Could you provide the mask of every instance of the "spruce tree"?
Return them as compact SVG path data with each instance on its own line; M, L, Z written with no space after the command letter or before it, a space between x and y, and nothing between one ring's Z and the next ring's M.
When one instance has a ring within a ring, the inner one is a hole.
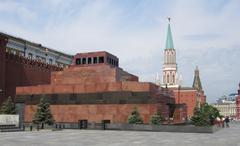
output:
M2 105L0 111L1 114L16 114L15 106L13 101L11 97L9 96Z
M222 117L221 116L218 109L214 107L213 106L206 103L204 104L202 104L200 108L195 108L193 117L191 119L192 123L197 126L210 126L214 124L214 120L218 117Z
M137 107L134 107L134 108L131 114L128 119L128 123L131 124L143 124L143 121L141 117L139 111L138 113Z
M44 97L42 98L41 98L37 108L37 110L34 116L33 121L34 124L45 124L52 125L54 121L53 118L53 117L50 110L50 106L49 104Z
M152 116L150 120L150 123L153 125L160 125L163 119L160 113L158 112L153 115Z

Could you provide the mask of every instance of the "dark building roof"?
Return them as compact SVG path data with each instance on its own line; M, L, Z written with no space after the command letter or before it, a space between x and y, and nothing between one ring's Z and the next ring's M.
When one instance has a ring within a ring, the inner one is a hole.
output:
M45 50L47 49L48 51L56 53L69 58L73 58L73 55L71 55L58 51L52 49L42 45L43 44L40 44L26 40L22 38L11 35L6 33L0 32L0 36L2 36L8 39L11 39L16 40L23 43L26 43L39 48L40 49Z

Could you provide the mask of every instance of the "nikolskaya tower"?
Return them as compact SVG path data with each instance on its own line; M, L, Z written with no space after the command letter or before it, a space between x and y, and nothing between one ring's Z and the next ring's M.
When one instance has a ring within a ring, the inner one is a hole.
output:
M156 84L157 84L163 87L178 87L180 83L179 77L177 71L176 55L176 51L174 47L172 35L170 23L170 18L168 18L169 23L168 24L167 34L166 45L164 51L164 59L162 77L162 84L160 81L159 76L157 73L156 80Z

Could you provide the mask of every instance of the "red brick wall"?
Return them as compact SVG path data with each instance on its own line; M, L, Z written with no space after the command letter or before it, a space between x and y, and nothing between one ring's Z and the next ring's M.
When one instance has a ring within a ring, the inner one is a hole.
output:
M187 114L187 109L186 105L182 105L177 107L176 106L173 117L174 123L184 123L185 122L187 117L188 117Z
M157 86L153 86L155 85L150 83L132 82L127 82L105 83L101 83L83 84L63 85L43 85L24 87L17 87L16 90L16 94L18 95L22 95L41 94L48 94L67 93L92 93L103 92L122 91L142 92L146 91L153 92L157 89Z
M50 108L56 122L77 122L82 119L88 119L89 122L92 122L101 123L102 120L111 120L112 123L126 123L130 114L135 106L137 107L140 114L144 121L144 123L149 123L149 120L152 115L158 111L159 105L157 104L105 104L93 105L87 104L89 105L51 105ZM25 108L25 122L31 122L33 116L36 111L36 105L26 105ZM163 115L167 117L169 115ZM165 108L167 107L163 107L161 108Z
M89 84L97 82L98 83L108 82L127 81L138 81L138 77L130 74L126 72L119 68L113 67L109 66L111 65L101 64L97 64L99 65L91 66L71 66L68 68L64 69L64 71L60 72L53 72L51 78L51 84Z
M236 98L236 118L239 119L240 119L240 93ZM239 91L240 91L240 90L239 89Z
M51 80L51 84L85 84L96 82L100 83L105 82L116 82L116 69L114 68L112 68L108 65L102 64L100 64L96 66L74 67L70 67L61 72L53 72L52 75Z
M196 99L197 95L197 90L180 90L180 93L179 90L174 90L174 95L176 103L185 103L187 108L187 113L188 117L189 117L193 116L194 110L195 106L196 108L197 103ZM203 93L202 91L200 94L201 102L201 104L206 102L206 98L204 94Z
M5 85L5 93L6 94L1 97L0 104L7 96L15 97L16 93L16 87L19 86L29 86L34 85L49 84L50 82L51 71L54 70L60 70L62 69L55 66L49 65L35 61L22 57L11 54L5 54L5 61L4 61L1 56L1 66L4 68L1 68L1 73L5 72L5 75L1 81L1 83Z
M5 98L5 77L6 79L5 74L5 49L7 41L6 39L5 41L5 38L0 37L0 88L2 91L2 92L0 91L0 105Z

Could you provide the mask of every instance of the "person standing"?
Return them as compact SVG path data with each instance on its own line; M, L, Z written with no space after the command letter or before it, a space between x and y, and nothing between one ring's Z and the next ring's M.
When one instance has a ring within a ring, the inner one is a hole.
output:
M223 116L221 119L222 128L226 127L225 126L225 118Z
M226 126L228 128L229 128L229 124L230 120L228 116L227 116L225 120Z

